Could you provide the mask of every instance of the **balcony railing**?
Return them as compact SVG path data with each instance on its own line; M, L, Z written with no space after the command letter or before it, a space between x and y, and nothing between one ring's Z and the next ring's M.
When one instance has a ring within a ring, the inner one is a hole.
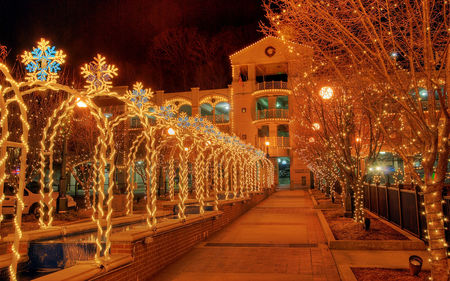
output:
M264 150L266 147L266 142L270 142L269 143L268 147L290 147L290 141L289 137L264 137L258 139L258 147Z
M258 83L256 85L256 90L275 89L288 89L288 83L283 81L266 81L268 82L264 82Z
M218 124L229 123L229 115L223 114L221 115L215 115L215 123Z
M289 110L287 109L265 109L263 110L259 110L257 111L256 120L266 119L275 118L289 118Z
M201 117L204 118L212 123L213 123L213 120L214 116L212 115L206 115Z
M221 114L223 115L210 115L202 116L202 118L204 118L209 121L216 124L222 124L229 123L229 115L225 114ZM213 122L214 121L216 122Z

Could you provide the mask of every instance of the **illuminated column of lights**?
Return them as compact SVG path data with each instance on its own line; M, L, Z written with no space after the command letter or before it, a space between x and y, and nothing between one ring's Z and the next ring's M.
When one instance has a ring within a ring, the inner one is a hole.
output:
M146 179L145 183L146 187L146 202L147 218L146 220L149 227L151 230L153 227L151 217L151 207L150 209L152 197L151 196L151 186L150 181L151 173L150 169L151 163L150 154L152 150L151 144L148 140L145 143L145 164L146 162L145 171ZM150 133L146 131L144 131L147 140L151 138Z
M59 109L55 111L52 117L49 118L48 123L43 132L43 137L41 141L40 161L41 173L41 189L40 212L40 223L41 227L52 226L53 216L52 217L53 209L53 195L52 197L53 190L52 186L53 182L53 165L49 165L49 171L48 175L49 179L48 186L49 191L48 195L47 195L49 199L48 204L48 214L49 220L46 226L43 220L45 214L44 211L45 206L44 199L44 192L45 182L44 184L45 174L44 170L45 164L45 160L44 151L49 151L48 152L50 156L50 163L53 163L53 154L54 142L57 135L60 127L63 121L67 118L67 114L75 108L75 104L70 105L68 104L74 100L74 96L70 96L69 99L64 102L60 108L62 113L58 117ZM53 129L52 133L49 138L49 146L47 150L45 146L45 138L53 120L53 116L57 116L58 116L56 123L52 128Z
M105 180L106 180L104 171L105 171L107 162L106 155L108 144L107 135L112 134L107 123L108 122L101 112L102 111L91 102L92 111L91 109L91 115L95 118L97 127L100 133L99 136L101 143L99 157L99 179L98 186L99 198L97 204L98 215L97 224L97 234L96 241L97 249L95 258L97 262L100 262L100 259L102 248L101 244L103 232L103 228L102 228L104 212L103 206L103 202L105 198L104 189ZM111 222L111 215L112 213L111 202L107 202L108 204L108 214L106 218L107 222L107 226L105 234L107 241L105 249L109 249L110 245L108 237L112 227ZM108 189L109 199L113 197L112 190ZM112 163L109 170L114 169L114 165ZM105 258L107 259L109 254L105 254ZM114 154L113 148L111 148L112 153ZM106 128L106 133L105 130L105 126Z
M95 150L94 159L94 160L91 167L93 176L93 181L92 179L93 186L95 185L97 178L98 173L97 164L96 160L98 159L97 156L99 150L97 149L100 147L101 143L101 139L97 137L97 142L94 147L95 147L94 152ZM91 208L95 209L94 205L95 203L95 192L94 190L93 202L91 202L90 197L90 188L91 187L87 186L84 188L87 188L87 192L83 192L85 193L85 198L84 198L87 209L91 209ZM93 216L95 213L95 211L93 211ZM93 220L95 221L94 217Z
M11 280L16 280L17 264L20 257L19 250L20 240L22 236L21 227L22 218L22 214L24 207L23 196L25 184L25 172L21 172L19 175L19 188L18 193L16 193L17 206L16 211L16 215L14 219L15 234L14 239L14 243L12 246L13 257L12 258L12 263L9 268ZM28 144L28 134L30 127L27 121L27 108L24 102L18 86L16 84L9 82L14 90L15 98L19 106L21 123L22 125L21 148L20 161L20 171L25 171L27 166L26 161L26 157L29 149ZM8 81L14 81L9 73L3 72L6 77Z
M111 232L112 228L112 221L113 207L112 209L113 191L116 184L114 174L115 176L116 167L115 163L116 151L114 141L114 136L113 132L114 128L124 121L129 117L125 114L119 116L114 120L110 126L108 126L108 119L104 118L103 120L104 122L103 127L107 129L107 135L109 136L108 145L110 148L109 162L110 164L109 176L108 195L107 205L108 209L107 220L107 225L105 234L106 240L106 244L104 252L105 260L109 261L109 250L111 246L110 237ZM100 116L104 116L100 109L99 114ZM96 113L90 113L96 116ZM96 117L99 118L99 116Z
M262 189L267 188L267 169L266 164L264 160L265 159L261 159L261 187L264 188Z
M92 208L92 217L91 217L93 222L97 222L97 220L95 216L98 211L97 209L96 202L96 195L98 191L99 185L99 173L102 173L99 169L99 155L101 148L101 139L99 135L98 139L96 147L95 145L95 150L93 158L93 168L94 166L93 173L93 187L92 185L93 193L93 197L91 206Z
M252 164L253 170L253 178L252 176L253 181L254 191L259 191L258 180L258 165L257 160L255 156L252 157L253 161L253 166Z
M63 110L72 99L69 96L69 100L65 101L56 109L54 111L52 115L48 120L47 124L43 131L41 140L40 145L40 150L39 154L40 158L40 187L41 185L40 193L41 197L40 202L40 207L39 212L40 210L39 224L41 228L46 226L44 220L44 206L45 208L44 197L45 197L44 190L46 185L45 180L46 176L44 167L46 166L45 155L45 141L47 138L47 133L50 129L52 122L52 120L57 118L59 112ZM48 181L49 188L49 198L53 191L52 185L53 183L53 165L49 165L49 183ZM48 151L50 159L48 163L53 163L53 151ZM53 134L57 133L56 129L54 129ZM52 146L49 148L52 149Z
M4 189L4 182L6 178L5 170L6 162L8 158L7 148L6 144L5 144L10 134L8 130L8 118L9 112L6 106L3 96L3 90L1 85L0 88L0 126L2 129L2 135L0 141L0 225L3 220L2 205L5 198L3 191ZM2 65L0 63L0 69L2 69Z
M229 192L230 192L229 183L229 173L230 163L231 157L227 154L230 154L226 152L230 150L231 149L227 146L225 150L224 151L223 156L224 172L223 185L225 193L225 200L228 200Z
M249 194L250 180L250 166L249 161L244 161L243 163L244 169L244 174L245 174L244 178L245 188L247 196L247 198ZM248 158L246 159L248 160Z
M258 161L256 161L256 179L257 183L256 185L259 192L261 189L261 163Z
M169 161L168 163L169 167L169 192L170 200L173 201L174 199L174 183L175 175L174 160L172 156Z
M30 128L27 122L27 108L23 100L22 96L31 93L39 88L32 89L24 92L19 91L19 87L26 87L25 83L17 84L9 74L5 66L1 65L2 69L7 81L11 83L11 89L14 91L15 96L14 100L19 104L20 115L19 116L22 126L22 133L19 143L10 143L9 146L17 147L21 149L20 160L20 170L24 172L27 166L26 161L26 156L29 150L28 143L28 132ZM20 228L22 217L22 212L24 207L23 196L25 181L25 173L19 173L19 189L16 195L17 204L16 215L14 220L15 234L14 242L12 246L13 257L12 258L12 262L9 268L10 272L10 276L12 280L16 280L17 263L20 256L18 250L19 243L22 233ZM2 122L5 122L6 115L3 115ZM9 135L9 132L5 132L4 135ZM0 177L4 179L4 174ZM9 112L6 109L5 113ZM4 91L3 94L8 91Z
M249 196L248 189L248 179L247 160L247 152L244 150L241 154L241 162L240 164L241 168L240 185L243 192L245 191L245 197L247 197Z
M151 191L150 195L151 195L149 202L151 199L151 210L152 226L155 226L157 222L156 215L157 207L156 203L157 177L157 160L158 152L156 149L156 141L155 130L152 126L152 128L150 128L151 136L151 149L152 147L151 154L151 167L150 172L151 178L147 180L150 180Z
M244 197L245 185L244 166L244 162L242 158L243 158L244 152L243 154L242 152L238 154L239 164L239 174L238 181L240 196L242 198ZM247 194L248 196L248 193Z
M133 214L133 210L134 190L134 182L135 168L136 154L138 149L142 142L145 138L143 134L139 134L133 142L129 151L127 159L127 179L129 183L131 178L131 184L127 184L127 215L129 214Z
M238 198L237 197L238 189L238 180L237 176L238 172L237 167L237 158L236 154L239 153L235 150L237 149L233 149L232 156L232 173L233 177L232 190L233 188L234 199Z
M133 213L134 188L135 166L135 154L138 148L144 139L144 137L142 133L140 135L136 136L132 143L127 156L126 170L127 186L127 199L126 210L127 208L126 214L128 215L132 215Z
M214 181L213 188L215 196L214 206L214 210L217 211L218 211L218 199L219 201L218 194L219 190L218 185L219 187L218 162L218 154L220 153L220 149L218 149L214 151L213 162L214 167L213 171L214 175Z
M209 190L210 192L209 183L209 178L211 175L210 170L211 164L214 165L214 148L211 144L211 151L206 161L205 168L205 184L206 194L206 198L208 198L210 197Z
M178 133L177 137L178 143L180 149L179 154L180 179L179 190L179 205L178 203L179 209L178 216L180 221L184 221L186 219L185 210L185 201L187 200L188 192L187 193L188 185L188 175L187 154L184 148L184 137L181 137Z
M220 158L218 160L218 175L219 179L218 184L218 189L219 191L223 191L223 166L225 155L225 151L224 153L222 149L221 151L222 153Z
M196 194L197 198L199 201L200 210L200 214L204 213L203 205L204 207L204 172L203 174L204 168L204 155L206 148L199 145L198 148L198 155L196 159L195 166L196 164L195 172L196 190Z

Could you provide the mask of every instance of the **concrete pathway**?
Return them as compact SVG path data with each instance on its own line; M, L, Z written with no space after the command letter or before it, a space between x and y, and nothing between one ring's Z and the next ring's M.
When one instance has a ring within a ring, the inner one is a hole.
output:
M154 276L150 280L172 281L202 280L215 281L280 280L329 281L340 280L336 265L327 244L309 195L306 189L292 190L280 188L278 191L217 233L207 239Z

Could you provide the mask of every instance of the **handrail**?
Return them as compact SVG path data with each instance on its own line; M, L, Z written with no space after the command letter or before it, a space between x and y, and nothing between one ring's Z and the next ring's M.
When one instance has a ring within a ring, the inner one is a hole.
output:
M273 118L289 118L289 110L287 109L279 109L273 108L275 109L268 109L258 110L256 116L256 120L266 119Z
M258 147L263 149L266 148L266 142L270 142L269 143L268 147L289 147L290 145L290 138L288 137L264 137L258 139Z
M256 90L275 89L288 89L288 83L283 81L264 81L266 82L257 83L256 86Z

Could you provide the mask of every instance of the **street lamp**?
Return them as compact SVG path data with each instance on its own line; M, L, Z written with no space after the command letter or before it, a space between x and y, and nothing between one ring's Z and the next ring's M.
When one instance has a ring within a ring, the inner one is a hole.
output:
M322 87L319 93L322 98L325 99L330 99L333 95L333 89L330 87Z
M269 156L268 149L270 148L268 148L270 144L270 142L268 141L265 142L266 148L266 157L269 158Z
M174 129L170 128L168 130L168 134L171 135L175 135L175 133Z

